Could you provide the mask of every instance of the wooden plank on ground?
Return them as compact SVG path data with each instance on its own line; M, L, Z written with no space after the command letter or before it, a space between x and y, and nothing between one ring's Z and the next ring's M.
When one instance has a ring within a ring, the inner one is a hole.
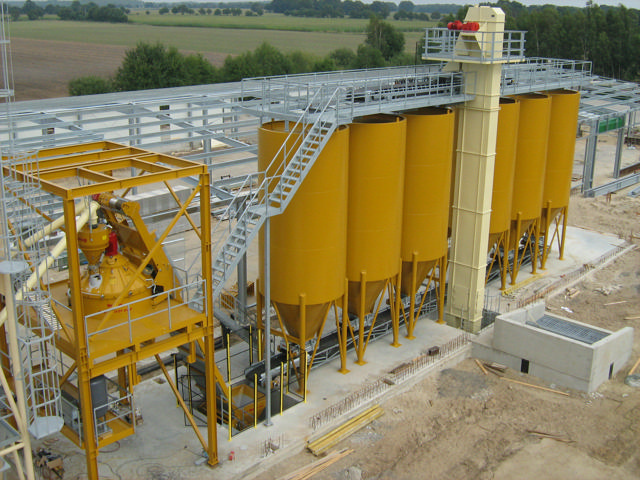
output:
M349 420L328 433L313 441L308 442L307 448L316 456L320 455L341 441L373 421L384 413L383 409L379 405L375 405Z
M558 394L565 396L569 396L569 394L564 392L552 389L545 387L534 385L529 383L523 382L517 380L511 379L504 377L500 377L504 380L514 383L529 387L546 391Z
M353 452L353 449L344 449L340 451L334 451L308 465L302 467L280 478L280 480L306 480L327 468L332 464L338 461Z

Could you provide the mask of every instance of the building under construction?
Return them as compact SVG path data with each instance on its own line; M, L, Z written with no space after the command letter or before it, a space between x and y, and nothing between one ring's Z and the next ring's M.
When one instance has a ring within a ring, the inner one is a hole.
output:
M424 325L459 328L418 360L414 369L452 353L513 305L494 305L484 289L488 281L503 290L517 284L519 275L545 268L565 253L569 194L576 189L586 196L601 195L640 182L640 173L621 174L620 154L616 155L616 182L594 186L597 136L614 129L622 140L634 123L640 95L637 85L591 76L590 62L524 57L525 32L504 30L504 15L499 8L471 7L465 21L477 23L478 30L426 29L424 65L248 79L235 83L14 103L10 84L4 80L6 108L0 117L2 160L2 291L4 308L1 312L3 465L21 478L34 478L30 439L41 440L60 431L85 452L88 479L99 479L98 450L135 435L144 414L136 406L136 388L144 375L157 368L182 411L170 413L191 427L202 449L202 465L215 466L226 444L281 415L294 415L319 391L320 372L352 376L378 358L369 355L370 346L414 353L434 344ZM356 407L357 402L339 400L333 410L315 411L309 423L314 430ZM576 134L588 137L581 185L572 181ZM390 386L382 382L358 394L362 402ZM3 38L3 68L8 77L8 39Z

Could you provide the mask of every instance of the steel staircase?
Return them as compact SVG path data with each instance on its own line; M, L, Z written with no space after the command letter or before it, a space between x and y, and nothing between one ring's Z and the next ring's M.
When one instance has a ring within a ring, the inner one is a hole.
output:
M291 122L289 134L266 171L249 176L240 190L249 189L250 195L231 202L227 210L213 230L214 239L224 229L228 230L213 251L218 252L212 264L212 275L211 286L213 298L217 298L243 255L267 218L283 213L313 166L316 160L338 126L351 121L351 114L348 107L340 109L340 96L344 94L343 89L337 88L328 96L320 92L310 101L296 123ZM323 99L320 110L315 102L318 98ZM299 136L303 138L294 143L293 139ZM306 132L303 137L299 132Z

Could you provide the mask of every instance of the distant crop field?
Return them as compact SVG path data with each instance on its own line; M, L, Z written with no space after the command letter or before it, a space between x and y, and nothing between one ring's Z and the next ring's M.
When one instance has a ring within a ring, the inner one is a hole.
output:
M307 31L248 29L158 26L131 23L127 24L118 24L49 20L25 21L10 23L10 36L17 38L87 43L133 47L139 42L160 42L168 46L173 46L183 51L237 55L254 49L265 41L285 52L302 51L317 55L323 56L336 49L346 47L355 50L359 44L364 42L365 37L363 33ZM406 39L406 50L412 54L415 50L415 43L423 36L423 32L409 32L404 34Z
M268 13L261 16L255 16L247 17L243 15L238 16L192 15L157 14L157 10L152 10L147 14L143 11L134 11L128 16L131 22L139 24L162 26L182 26L216 28L249 29L284 30L315 32L361 33L365 31L368 23L367 19L335 18L313 18L286 16L282 14L272 14ZM433 26L437 22L386 20L398 30L405 32L420 32L429 26Z
M132 48L139 42L160 42L165 45L174 47L185 53L200 53L216 66L222 65L226 56L240 54L254 49L266 41L284 52L301 51L323 57L334 49L346 47L354 50L366 39L363 33L254 29L171 26L155 26L136 23L116 24L64 21L47 19L35 21L20 20L9 24L8 33L11 44L16 96L16 100L26 100L66 96L68 81L82 76L93 75L105 78L113 76L120 65L127 49ZM405 33L406 51L413 54L418 41L424 35L421 31ZM228 20L234 17L223 17Z

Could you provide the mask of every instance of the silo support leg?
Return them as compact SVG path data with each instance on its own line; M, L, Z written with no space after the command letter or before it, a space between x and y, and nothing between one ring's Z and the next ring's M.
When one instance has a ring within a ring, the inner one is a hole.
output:
M446 291L446 282L447 268L448 256L446 252L445 254L439 261L439 269L437 281L438 281L438 319L437 323L441 324L445 324L444 317L444 311Z
M358 314L359 318L358 333L358 341L356 347L357 357L356 364L363 365L366 363L363 359L364 353L364 322L366 301L366 272L362 270L360 277L360 308Z
M412 256L411 275L411 283L409 291L410 293L410 308L408 317L405 317L405 321L407 328L407 333L406 337L410 340L416 339L413 333L416 321L415 316L415 299L418 288L417 281L417 269L418 265L417 252L413 252ZM401 293L399 290L398 295L399 302L401 300Z
M540 236L540 219L538 218L534 223L532 231L533 231L533 242L532 246L533 250L532 267L532 272L533 274L537 273L538 261L540 254L539 242ZM529 241L532 241L531 238L531 234L529 237Z
M521 228L521 214L522 213L518 212L516 220L516 226L514 232L514 253L513 262L511 268L511 285L514 286L515 285L519 269L519 242L522 235Z
M568 215L568 208L564 207L562 215L562 230L560 243L559 250L559 259L564 261L564 253L566 234Z
M401 299L401 273L402 269L400 260L400 265L399 272L396 276L395 283L395 293L394 290L394 285L389 284L389 290L390 306L392 310L393 341L391 345L396 348L401 346L398 340L399 334L400 311Z
M339 371L340 373L345 374L349 372L347 368L347 332L349 319L348 310L348 279L345 279L345 293L342 300L342 321L340 326L339 318L336 310L335 318L336 317L337 336L338 335L341 364Z
M548 256L549 250L552 246L553 241L553 237L550 240L549 235L551 228L551 224L554 219L551 218L551 203L552 202L548 201L542 212L541 221L543 221L543 229L542 236L544 239L543 249L541 257L541 263L540 268L544 271L546 268L546 263ZM553 236L555 235L555 230Z

